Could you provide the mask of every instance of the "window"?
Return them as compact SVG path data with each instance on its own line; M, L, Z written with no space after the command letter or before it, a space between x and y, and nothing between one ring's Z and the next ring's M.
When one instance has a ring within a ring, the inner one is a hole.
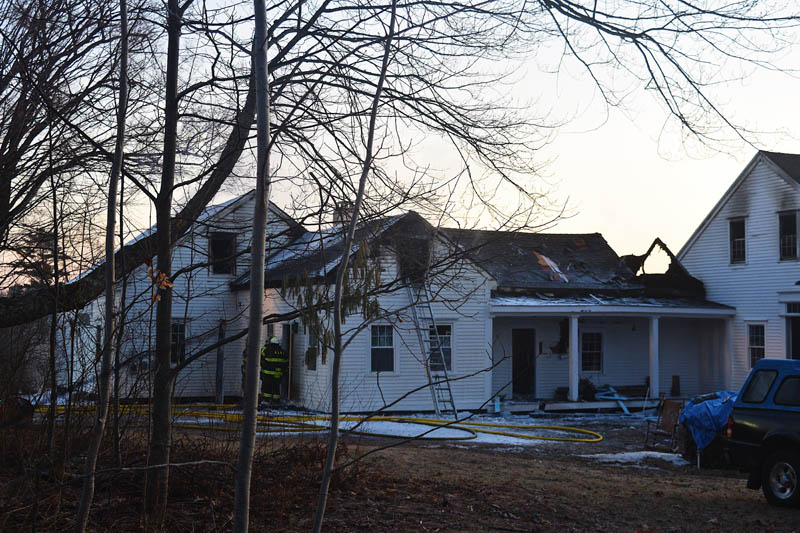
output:
M170 356L172 364L177 364L185 360L186 323L182 321L174 321L171 326L171 335Z
M795 212L790 213L784 213L779 215L779 251L781 260L792 259L796 259L798 250L797 243L797 217Z
M431 339L430 369L433 371L442 371L443 367L442 361L444 361L444 367L448 371L452 371L452 325L436 325L436 334L435 336L433 327L429 327L429 339ZM436 344L435 337L438 336L438 342L441 349L436 350Z
M394 372L393 327L390 325L372 325L371 330L371 372Z
M744 263L746 259L745 230L745 219L737 219L729 221L730 253L730 263Z
M317 357L319 350L319 343L316 335L312 327L307 327L307 333L308 345L306 352L306 363L307 369L313 371L317 370Z
M765 399L777 376L777 371L773 370L760 370L753 375L747 387L742 396L742 402L747 403L761 403Z
M756 362L765 357L765 326L762 324L750 324L748 327L748 350L751 367L755 366Z
M585 372L598 372L602 371L602 334L599 332L583 332L581 340L581 370Z
M794 376L790 376L783 380L783 381L775 394L774 401L776 404L783 405L796 406L800 405L800 377Z
M212 273L217 274L235 274L235 268L236 237L235 233L214 232L209 235L209 261L212 266Z

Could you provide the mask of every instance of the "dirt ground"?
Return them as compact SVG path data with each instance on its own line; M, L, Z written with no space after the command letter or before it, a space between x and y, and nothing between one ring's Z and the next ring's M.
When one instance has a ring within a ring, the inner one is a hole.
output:
M326 531L800 531L800 510L771 508L759 492L746 489L743 475L729 470L698 470L693 466L649 458L640 463L604 463L593 455L643 451L645 421L641 418L616 416L590 417L542 418L541 423L575 426L602 432L604 440L598 443L537 442L530 445L459 442L412 442L383 449L396 441L360 437L344 438L339 464L361 457L356 464L335 475L326 514ZM170 477L170 505L165 526L156 528L142 516L143 471L133 469L99 478L90 525L90 531L227 531L231 529L232 476L230 467L201 464L174 468ZM311 527L325 447L322 437L265 437L255 461L252 486L251 531L308 531ZM0 531L62 531L72 529L80 486L78 478L31 475L31 469L21 469L4 444L0 461ZM236 434L213 436L187 431L176 434L172 461L185 464L210 459L231 465L235 462ZM124 459L127 465L145 464L145 447L133 439ZM82 465L78 454L65 470L77 470Z
M544 443L533 446L470 445L458 444L420 444L406 445L383 451L371 460L372 465L383 470L387 478L382 490L350 497L338 493L334 512L329 515L329 525L340 530L501 531L800 531L800 511L768 507L760 491L746 490L744 476L735 471L698 469L689 465L674 465L661 460L647 459L641 464L618 464L602 463L588 455L638 451L643 449L645 421L622 416L597 420L592 417L565 420L566 424L600 431L605 437L601 443ZM369 449L369 444L362 440L361 445Z

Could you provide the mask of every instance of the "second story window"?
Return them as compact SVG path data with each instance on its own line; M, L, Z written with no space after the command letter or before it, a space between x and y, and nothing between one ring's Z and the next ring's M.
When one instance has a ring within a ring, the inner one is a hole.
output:
M779 252L781 260L794 259L798 258L797 233L797 216L795 211L790 213L783 213L779 215Z
M730 264L743 263L746 261L745 221L745 219L734 219L729 222Z
M209 262L211 263L212 273L217 274L235 274L235 267L236 237L234 233L220 232L212 232L209 236Z

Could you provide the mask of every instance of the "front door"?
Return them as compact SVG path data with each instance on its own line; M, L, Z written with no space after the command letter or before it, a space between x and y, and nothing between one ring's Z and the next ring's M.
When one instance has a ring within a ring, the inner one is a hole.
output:
M514 399L521 400L528 400L535 398L535 390L536 346L535 330L530 328L512 329L512 394Z

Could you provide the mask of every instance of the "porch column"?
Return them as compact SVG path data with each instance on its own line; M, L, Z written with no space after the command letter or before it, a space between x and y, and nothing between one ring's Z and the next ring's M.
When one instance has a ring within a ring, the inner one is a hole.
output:
M733 356L732 352L733 346L733 318L726 318L724 321L722 351L722 373L724 389L727 390L731 390L732 384L732 376Z
M579 392L578 386L579 384L579 371L580 367L579 354L578 329L578 315L569 315L569 382L568 401L577 401Z
M659 382L659 316L650 316L649 339L649 364L650 386L650 397L654 398L658 398L660 393Z

